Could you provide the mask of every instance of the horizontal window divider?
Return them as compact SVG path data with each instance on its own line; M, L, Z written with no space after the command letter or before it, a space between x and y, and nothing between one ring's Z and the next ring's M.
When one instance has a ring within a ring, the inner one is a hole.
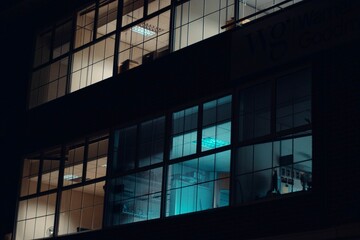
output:
M56 193L57 193L57 188L56 188L49 190L41 192L40 190L40 192L25 196L23 196L19 197L19 201L21 201L30 199L43 196L50 195Z
M121 177L133 174L150 170L161 167L165 166L164 165L164 163L162 162L158 163L154 163L156 164L140 167L133 169L127 170L123 172L118 171L120 172L113 173L109 175L109 178L114 178Z
M165 12L170 10L171 9L171 5L170 5L166 7L148 15L133 22L128 24L129 25L122 26L118 31L122 32L123 31L133 27L139 24L152 18L160 15Z
M65 53L62 55L50 60L47 62L42 64L35 67L33 67L32 72L33 73L39 70L48 66L50 67L51 64L56 63L56 62L64 59L70 56L71 55L70 51L66 53ZM66 75L62 77L68 76Z
M96 183L103 182L101 181L106 181L106 176L98 178L97 178L82 182L80 182L78 183L65 186L62 186L61 191L64 191L80 187L82 187Z
M89 47L93 46L98 43L108 38L112 35L114 35L113 39L114 39L115 42L115 38L116 30L113 31L93 40L90 42L73 49L71 52L71 54L74 54Z
M196 153L182 157L178 158L171 159L168 161L169 165L175 164L176 163L183 162L188 160L192 160L193 159L198 158L209 155L215 154L229 150L231 150L231 144L227 145L222 147L216 148L209 150L204 151L197 153Z

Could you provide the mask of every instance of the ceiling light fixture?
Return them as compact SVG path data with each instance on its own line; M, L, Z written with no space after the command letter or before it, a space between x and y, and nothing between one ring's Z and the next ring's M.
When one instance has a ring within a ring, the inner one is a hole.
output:
M151 36L156 34L157 33L153 31L145 28L141 26L135 26L131 28L132 31L136 33L140 34L147 37L147 36Z
M217 148L229 145L229 142L225 141L210 137L207 137L202 139L202 144L201 142L202 147L206 148L211 149ZM193 141L193 143L196 143L196 141Z
M76 175L68 174L66 175L64 175L64 180L71 181L76 180L74 179L79 179L80 177Z

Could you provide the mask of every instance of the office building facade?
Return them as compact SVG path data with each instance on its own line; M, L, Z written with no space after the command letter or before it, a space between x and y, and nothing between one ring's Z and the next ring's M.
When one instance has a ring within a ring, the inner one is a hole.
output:
M26 125L13 234L13 239L39 239L46 238L69 239L251 239L351 239L359 236L358 223L360 217L357 175L360 169L356 159L359 151L359 54L359 19L355 9L360 5L355 1L336 1L210 0L167 1L157 0L98 0L64 4L64 12L39 23L34 38L34 51L27 81ZM55 10L39 6L37 12Z

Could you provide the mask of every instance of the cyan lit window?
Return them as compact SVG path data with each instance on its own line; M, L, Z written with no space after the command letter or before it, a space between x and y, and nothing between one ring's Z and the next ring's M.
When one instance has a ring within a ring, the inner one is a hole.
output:
M202 151L205 151L225 146L230 145L231 135L231 96L227 96L222 98L203 104L203 126L201 143L201 147Z
M238 203L242 203L267 197L294 192L311 190L312 186L312 136L305 136L303 137L293 138L241 147L238 149L236 161L236 199Z
M119 177L111 181L110 186L110 194L109 211L110 225L116 225L148 220L155 219L160 217L161 198L162 180L162 174L163 168L157 168Z
M230 163L230 151L227 151L173 164L168 167L168 178L166 206L166 216L170 216L216 208L230 205L229 204L229 191Z
M197 106L180 111L173 113L172 123L172 137L170 155L170 159L178 158L196 153L197 143L197 137L198 115L198 107Z
M114 134L114 148L113 163L113 167L112 171L116 172L117 171L121 172L135 168L136 156L136 146L137 126L132 126L127 128L116 130Z

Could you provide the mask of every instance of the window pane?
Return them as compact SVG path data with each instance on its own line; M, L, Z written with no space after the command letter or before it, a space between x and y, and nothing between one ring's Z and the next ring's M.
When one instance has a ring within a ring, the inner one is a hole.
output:
M70 47L71 34L72 26L72 22L70 21L60 26L55 29L53 47L53 58L59 57L60 56L68 52Z
M19 195L24 196L34 194L37 192L38 177L39 173L40 161L41 160L29 158L31 159L25 159L24 161L22 177L21 190L21 194Z
M58 148L53 150L45 152L43 158L42 174L41 183L41 191L45 191L57 188L58 185L59 169L61 157L61 150L62 149Z
M65 186L75 184L81 182L82 182L83 171L84 151L84 147L83 143L78 143L73 145L69 145L67 151L67 159L65 162L64 174L63 185Z
M139 149L138 153L139 161L139 167L145 166L157 163L162 162L163 158L163 154L165 127L165 116L160 118L156 119L146 122L145 122L140 125L139 142Z
M95 15L95 5L92 5L87 8L77 13L77 23L75 37L75 46L76 48L88 43L93 40L94 21Z
M170 165L169 170L167 192L167 199L166 216L169 216L198 211L229 205L229 188L230 166L230 151L226 151L215 154L202 157L198 159L194 159Z
M117 19L117 15L118 1L116 0L117 1L112 1L108 4L100 4L99 10L98 10L97 31L97 38L98 38L111 32L116 30Z
M86 180L90 180L106 176L107 162L107 157L108 139L102 139L104 140L97 141L89 144L88 147L88 156L87 165Z
M240 141L248 140L254 138L266 135L270 133L270 127L271 119L270 115L271 111L271 83L266 83L251 88L245 89L241 91L239 96L240 100L240 114L239 119Z
M136 146L137 126L127 128L115 131L114 151L113 170L116 171L124 171L132 169L135 167L136 157Z
M304 125L307 125L311 123L311 72L307 69L286 76L281 78L277 80L277 93L276 97L277 101L276 112L276 121L277 131L285 130L288 129Z

